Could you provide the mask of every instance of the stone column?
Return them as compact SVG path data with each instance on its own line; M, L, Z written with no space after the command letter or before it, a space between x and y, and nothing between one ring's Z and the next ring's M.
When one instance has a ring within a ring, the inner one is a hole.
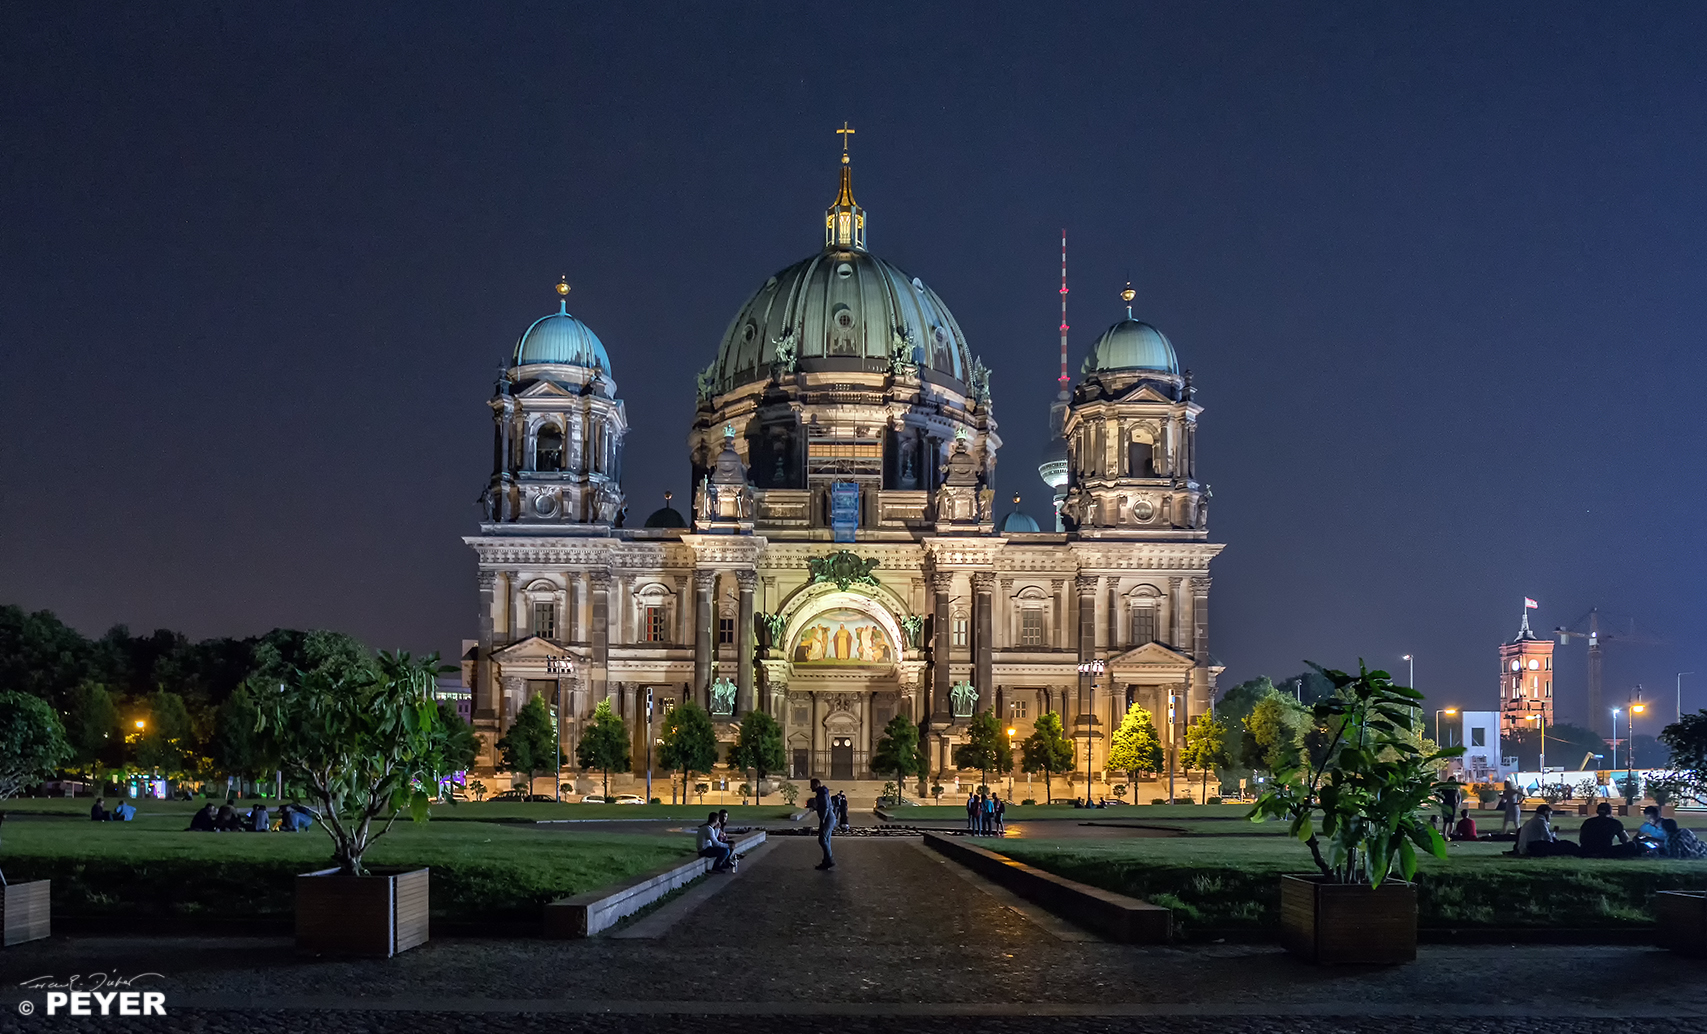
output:
M1099 579L1091 575L1078 575L1075 580L1078 598L1079 616L1078 659L1082 663L1096 658L1095 598ZM1090 675L1083 675L1078 678L1078 695L1075 704L1078 715L1087 714L1086 699L1089 691Z
M1211 692L1208 667L1209 661L1207 620L1208 610L1208 597L1211 581L1207 576L1191 578L1193 635L1193 652L1196 663L1192 678L1189 712L1192 718L1210 710Z
M1065 593L1065 579L1052 579L1051 588L1053 611L1052 635L1050 645L1056 649L1064 649L1068 640L1066 628L1067 608Z
M1169 585L1168 602L1169 618L1168 641L1170 646L1182 652L1189 652L1189 645L1185 636L1185 625L1183 621L1183 597L1182 586L1184 581L1183 577L1170 577L1168 581Z
M711 664L714 646L713 595L716 575L714 571L696 570L694 574L696 619L694 635L694 698L700 705L709 709L710 703L709 691Z
M996 580L994 573L980 572L972 576L975 604L975 621L973 645L974 681L979 697L980 709L989 710L994 704L993 670L993 619L992 606Z
M475 683L473 688L472 717L477 721L491 721L496 717L490 656L494 646L494 621L495 587L498 580L496 573L489 570L481 570L478 574L478 644Z
M608 677L609 641L608 620L611 579L608 571L596 570L590 573L592 613L591 628L592 668L588 680L589 695L594 702L605 699L608 695L607 682Z
M933 599L933 632L931 698L927 712L933 725L947 725L951 720L952 711L949 698L951 683L950 661L951 653L950 602L954 577L948 572L935 572L930 581Z
M754 690L754 594L757 582L756 572L743 570L736 573L739 593L738 612L735 634L735 643L737 651L738 692L737 714L759 709Z

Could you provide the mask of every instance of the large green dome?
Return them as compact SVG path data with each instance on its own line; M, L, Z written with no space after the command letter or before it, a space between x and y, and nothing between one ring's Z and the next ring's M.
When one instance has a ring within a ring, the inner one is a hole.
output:
M1129 316L1107 329L1098 340L1083 364L1082 374L1131 371L1155 371L1177 376L1180 372L1177 356L1172 345L1161 332L1149 324Z

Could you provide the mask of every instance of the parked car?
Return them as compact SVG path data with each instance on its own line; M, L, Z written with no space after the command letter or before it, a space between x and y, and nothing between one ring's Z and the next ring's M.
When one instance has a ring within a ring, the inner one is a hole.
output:
M633 794L620 794L615 796L611 803L618 805L641 805L646 802L641 796Z
M605 804L610 802L602 795L596 794L585 794L581 799L581 803L592 804Z
M556 799L548 795L532 794L521 788L513 788L501 792L487 799L494 801L550 802Z

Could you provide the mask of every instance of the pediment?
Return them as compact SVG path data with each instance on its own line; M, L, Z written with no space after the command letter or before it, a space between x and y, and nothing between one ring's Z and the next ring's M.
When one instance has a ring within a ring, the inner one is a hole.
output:
M1114 400L1120 403L1160 403L1173 404L1174 400L1159 391L1150 383L1142 383Z
M1193 668L1196 663L1191 656L1172 647L1156 642L1150 642L1121 653L1107 662L1109 669L1177 670Z
M510 662L570 657L571 651L562 646L537 636L531 636L518 642L493 651L492 657L502 662Z
M567 390L562 386L550 380L537 380L516 395L520 398L559 398L570 399L578 397L578 393Z

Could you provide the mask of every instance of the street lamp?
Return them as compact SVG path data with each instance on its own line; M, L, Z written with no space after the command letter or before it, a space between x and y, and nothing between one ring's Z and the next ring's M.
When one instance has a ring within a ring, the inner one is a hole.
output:
M1409 666L1408 684L1409 688L1415 688L1414 683L1414 660L1413 655L1406 654L1401 657L1408 662Z
M1459 712L1457 709L1452 707L1449 707L1436 710L1436 735L1435 739L1437 746L1441 744L1441 740L1440 719L1442 714L1455 715ZM1445 745L1450 747L1450 744Z
M564 757L562 732L563 718L563 677L571 674L573 669L572 659L568 657L548 657L546 661L547 673L552 675L556 683L556 705L554 717L554 728L557 755L554 767L554 799L561 803L562 770ZM530 785L529 794L534 789Z
M1635 715L1645 712L1645 704L1641 703L1639 699L1629 705L1629 715L1626 721L1626 732L1631 741L1626 750L1626 773L1627 779L1631 776L1634 763L1634 741L1633 724Z
M1611 708L1613 719L1613 730L1614 736L1612 742L1612 752L1613 750L1611 769L1615 771L1616 767L1617 731L1618 717L1622 710L1621 708Z
M1080 663L1077 668L1081 676L1091 676L1087 699L1086 722L1086 754L1087 776L1085 800L1087 808L1092 802L1092 750L1094 731L1094 694L1097 680L1106 670L1104 662L1100 659Z
M1010 727L1005 731L1009 740L1010 756L1010 762L1008 774L1008 781L1009 797L1010 803L1013 796L1013 741L1016 734L1016 728Z
M1524 717L1538 721L1541 735L1540 756L1540 768L1543 780L1547 771L1545 763L1546 728L1546 714L1542 712Z

